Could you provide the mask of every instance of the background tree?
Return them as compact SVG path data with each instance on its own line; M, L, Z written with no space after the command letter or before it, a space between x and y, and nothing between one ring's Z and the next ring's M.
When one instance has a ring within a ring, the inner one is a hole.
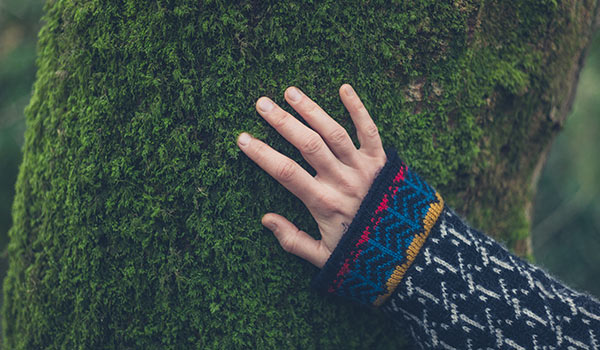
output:
M526 213L540 159L570 108L576 81L598 12L597 1L569 2L541 1L427 1L392 4L386 2L258 3L128 2L117 5L94 1L79 3L50 1L45 4L44 26L39 35L37 80L29 106L23 161L18 178L9 248L10 266L4 285L4 344L9 348L127 348L237 347L272 348L383 348L399 342L398 333L379 314L314 294L307 285L316 268L280 250L273 236L260 225L260 215L269 210L280 212L309 232L318 232L310 215L300 202L236 150L235 136L246 129L310 169L296 150L260 119L253 107L258 96L267 95L283 105L283 91L290 85L298 85L351 132L351 123L336 93L341 83L352 83L379 126L385 144L396 146L405 160L444 195L451 205L478 227L502 240L520 254L528 254Z

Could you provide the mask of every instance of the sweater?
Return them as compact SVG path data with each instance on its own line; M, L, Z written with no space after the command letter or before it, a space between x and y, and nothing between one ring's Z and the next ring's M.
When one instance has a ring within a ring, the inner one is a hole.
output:
M389 147L386 151L388 160L372 184L352 222L324 266L312 279L310 286L323 294L333 294L360 304L379 309L393 321L397 328L405 330L421 349L583 349L600 350L600 303L591 296L571 289L543 270L510 253L503 245L470 226L446 204L438 193L400 160L395 149Z

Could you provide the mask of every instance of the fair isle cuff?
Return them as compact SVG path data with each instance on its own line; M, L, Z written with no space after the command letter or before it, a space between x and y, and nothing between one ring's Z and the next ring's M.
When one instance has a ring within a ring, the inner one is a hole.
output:
M330 293L369 305L381 306L396 288L423 245L431 229L436 222L444 206L443 200L439 194L406 166L399 158L394 148L386 148L387 162L375 179L352 222L320 272L311 280L311 287L324 294Z

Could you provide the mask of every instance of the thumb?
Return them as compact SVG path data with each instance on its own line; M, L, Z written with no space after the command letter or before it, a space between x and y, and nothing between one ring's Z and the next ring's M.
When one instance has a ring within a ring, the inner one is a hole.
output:
M300 257L310 262L317 267L322 268L330 254L322 244L322 240L315 240L305 232L298 229L295 225L279 214L272 213L268 213L261 218L261 223L268 228L272 230L275 236L284 250Z

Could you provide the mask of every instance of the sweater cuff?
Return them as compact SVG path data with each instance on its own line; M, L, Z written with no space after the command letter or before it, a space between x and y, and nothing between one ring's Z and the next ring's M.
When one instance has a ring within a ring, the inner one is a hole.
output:
M441 196L400 160L395 149L390 147L386 149L387 161L375 179L352 222L320 272L312 278L311 287L324 294L334 294L367 305L381 306L394 291L425 242L430 231L438 219L444 206Z

